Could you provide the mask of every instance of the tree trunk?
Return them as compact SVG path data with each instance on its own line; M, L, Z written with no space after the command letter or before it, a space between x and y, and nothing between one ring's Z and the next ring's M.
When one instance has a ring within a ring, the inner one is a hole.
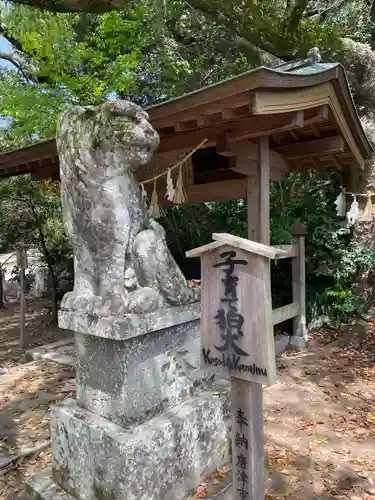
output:
M0 265L0 309L5 309L5 305L4 301L5 297L4 296L4 273L2 268Z

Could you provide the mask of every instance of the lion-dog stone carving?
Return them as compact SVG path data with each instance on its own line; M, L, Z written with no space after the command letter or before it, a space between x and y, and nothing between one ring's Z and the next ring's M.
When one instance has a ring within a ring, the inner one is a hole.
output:
M74 269L75 275L74 290L66 294L62 301L61 308L89 313L104 317L133 313L146 313L164 306L183 305L199 300L199 288L187 288L186 279L168 250L164 229L149 216L134 175L139 167L149 162L159 143L159 137L148 121L148 115L139 107L127 101L110 101L96 107L74 107L62 115L57 143L60 163L62 204L64 221L74 252Z

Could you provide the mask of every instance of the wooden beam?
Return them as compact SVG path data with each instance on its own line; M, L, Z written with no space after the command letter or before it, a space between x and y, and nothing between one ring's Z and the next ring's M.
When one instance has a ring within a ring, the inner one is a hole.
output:
M198 127L202 127L210 125L210 121L209 121L208 117L204 116L201 116L197 118L197 123Z
M254 445L257 453L256 459L257 465L252 465L252 469L251 473L256 477L256 481L259 486L259 491L251 491L249 497L254 499L263 498L264 494L264 461L264 423L259 412L263 404L262 385L249 382L246 388L246 401L250 407L252 414L252 434L256 442L251 444L250 451L255 455L252 451ZM257 169L254 181L251 185L248 179L248 238L252 238L256 241L262 243L269 243L261 232L264 215L260 216L260 212L264 207L261 206L264 195L262 183L265 177L261 174L262 164L266 159L264 153L263 144L269 145L269 137L261 138L261 142L258 149L251 151L251 157L255 152L257 163ZM270 278L270 267L269 262L264 262L264 273L263 278L267 291L269 297L271 297ZM232 393L236 394L242 381L231 376L231 389ZM236 448L234 448L234 463L236 463ZM269 314L266 314L267 324L269 319ZM234 481L234 488L236 488L236 481ZM268 165L268 176L269 174L269 163ZM252 184L254 187L253 192L252 190ZM271 308L271 304L267 307Z
M186 187L188 199L188 203L201 203L207 201L224 201L240 199L246 199L247 179L241 179L194 185L190 185Z
M248 173L247 182L247 213L248 219L247 223L248 227L248 238L254 241L259 241L259 237L258 233L259 227L259 187L258 166L256 162L254 170L255 174L254 177L250 177Z
M295 111L303 109L307 110L319 106L328 106L341 133L353 154L359 167L363 169L364 163L364 158L362 153L359 148L360 146L354 138L351 127L357 127L359 123L357 118L349 125L345 114L336 94L333 84L327 81L321 85L297 90L288 90L272 92L262 90L254 92L253 106L254 108L254 114L270 114L279 113L282 111Z
M210 115L217 113L222 113L225 115L225 119L233 119L235 116L231 110L245 106L249 106L248 114L251 114L251 93L246 91L238 95L233 95L208 103L203 106L189 107L182 112L180 112L165 116L164 113L157 112L151 108L149 113L151 122L154 128L158 129L173 125L177 122L187 120L206 118ZM231 113L233 116L229 116Z
M273 149L289 160L298 158L309 157L315 155L333 154L345 151L345 143L343 139L340 135L308 141L305 141L277 147Z
M217 137L216 144L216 150L217 154L228 157L233 156L236 154L231 150L230 144L229 146L229 137L227 132L224 132Z
M0 170L9 168L23 164L43 159L52 158L50 159L57 157L57 153L56 144L55 139L47 141L15 151L0 155Z
M293 283L292 287L293 291L293 301L298 303L298 314L294 320L293 332L294 334L307 340L306 321L306 282L305 259L305 237L307 230L304 225L296 225L290 229L295 238L298 251L298 256L292 260L292 277Z
M222 118L225 120L229 120L235 118L236 118L236 116L232 109L223 109L222 114Z
M176 122L174 127L176 132L180 132L191 129L196 129L198 125L197 122L197 120L190 120L188 121L180 122Z
M320 136L320 132L318 128L315 126L317 125L311 124L311 128L312 130L314 135L319 138Z
M306 111L305 114L305 124L307 125L311 125L318 124L329 120L329 106L327 105L322 105L324 106L319 106L310 110L308 110L308 114Z
M282 114L274 116L271 115L259 117L252 117L253 122L246 127L246 124L241 125L234 131L230 135L233 141L260 137L263 136L270 136L273 134L285 131L290 131L293 135L294 129L298 129L304 127L304 116L302 112Z
M292 258L297 256L297 246L296 244L292 244L290 245L274 245L274 248L279 249L280 253L277 254L276 259Z
M293 303L278 308L273 310L272 313L272 319L273 325L275 325L287 320L293 318L297 316L299 312L299 306L297 302L293 302Z
M234 171L243 175L250 176L258 176L259 152L258 144L246 140L233 144L233 151L235 151L237 160ZM281 175L290 171L289 166L282 155L274 151L270 150L270 169L271 167L270 176L271 180L276 182L280 180Z
M229 133L229 140L233 142L247 138L256 138L261 136L274 134L282 131L300 128L303 126L303 114L299 113L285 113L274 115L241 118L231 122L221 122L215 125L193 131L182 132L177 134L161 137L158 153L167 152L177 150L193 148L201 141L206 138L208 139L208 145L216 144L217 138L220 134Z

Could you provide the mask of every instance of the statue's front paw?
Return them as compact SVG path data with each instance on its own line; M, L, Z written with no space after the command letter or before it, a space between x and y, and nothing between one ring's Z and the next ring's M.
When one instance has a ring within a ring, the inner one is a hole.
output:
M75 291L72 291L67 293L63 297L60 306L60 308L63 310L86 311L88 307L91 298L87 295L82 294Z
M103 297L96 297L93 309L93 314L99 317L106 318L117 316L123 316L127 309L127 300L121 295L109 294Z
M142 314L154 311L162 307L163 303L161 296L157 291L152 288L148 287L144 287L130 293L128 299L128 312L131 313Z

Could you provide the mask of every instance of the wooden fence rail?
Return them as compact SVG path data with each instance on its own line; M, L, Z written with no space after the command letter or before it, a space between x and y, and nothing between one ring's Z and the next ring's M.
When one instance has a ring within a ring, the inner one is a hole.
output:
M306 340L307 335L306 330L306 309L305 270L305 242L306 228L302 225L294 225L291 229L293 235L297 243L290 245L280 245L275 247L280 249L280 254L274 259L292 258L292 278L293 302L287 305L274 309L272 314L273 326L289 319L294 318L293 327L293 335L301 340L301 346Z

